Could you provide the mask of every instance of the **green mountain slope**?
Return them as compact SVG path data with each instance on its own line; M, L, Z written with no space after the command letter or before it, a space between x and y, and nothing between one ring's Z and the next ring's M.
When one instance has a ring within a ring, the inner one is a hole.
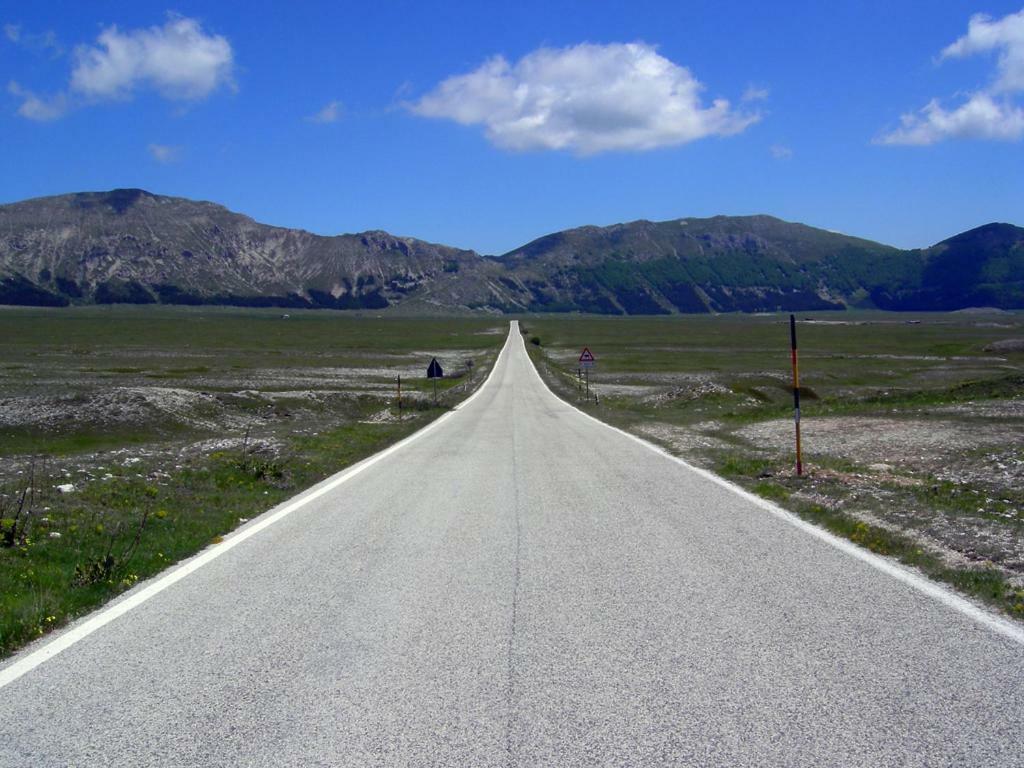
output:
M1024 308L1024 228L1004 223L992 223L957 235L923 251L914 251L921 261L920 273L916 280L903 283L893 282L877 287L873 300L882 308L897 310L953 310L969 307L991 306L1007 309Z
M603 228L583 227L543 237L502 257L530 291L529 307L540 310L579 307L589 311L649 314L684 312L838 309L865 302L875 286L913 283L920 259L888 246L766 216L720 217L663 222L640 221Z

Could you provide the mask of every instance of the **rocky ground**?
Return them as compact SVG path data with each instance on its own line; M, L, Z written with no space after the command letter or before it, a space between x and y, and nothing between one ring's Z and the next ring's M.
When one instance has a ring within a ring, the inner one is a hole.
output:
M143 368L69 376L53 364L40 365L18 383L10 374L0 381L0 429L33 436L32 449L0 452L0 489L16 486L30 466L47 474L53 487L103 480L111 463L124 467L143 463L152 479L189 461L218 452L247 450L274 458L286 449L289 438L313 435L349 422L381 423L395 420L396 376L404 376L403 406L410 413L429 404L433 395L422 383L423 372L406 364L409 356L396 357L395 366L273 368L212 373L201 366L176 374L174 383L147 378ZM437 354L456 383L454 395L471 383L464 361L474 355L448 350ZM82 439L83 450L48 451L47 442Z

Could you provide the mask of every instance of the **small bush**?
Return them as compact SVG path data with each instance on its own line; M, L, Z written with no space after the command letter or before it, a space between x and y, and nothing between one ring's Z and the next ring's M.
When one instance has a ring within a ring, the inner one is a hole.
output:
M249 454L237 462L236 466L240 471L256 480L281 480L285 474L284 466L272 458L265 458Z
M284 463L273 456L260 455L261 449L252 447L250 441L250 429L247 429L244 436L241 454L234 463L234 467L239 471L257 481L282 481L285 477L285 470Z
M541 340L539 336L534 336L530 338L530 343L536 346L540 347L541 345Z
M115 575L124 575L121 586L131 586L139 577L127 573L127 568L138 549L149 518L149 510L141 511L133 537L130 541L123 541L122 536L128 526L121 524L115 526L114 531L109 537L105 552L100 556L76 564L72 584L78 588L104 582L111 582ZM102 535L103 527L97 524L97 533ZM120 551L116 551L119 542L121 544Z
M8 549L22 546L29 539L33 519L40 504L40 485L49 485L44 464L41 472L37 472L35 458L30 462L27 474L13 487L0 486L0 547Z

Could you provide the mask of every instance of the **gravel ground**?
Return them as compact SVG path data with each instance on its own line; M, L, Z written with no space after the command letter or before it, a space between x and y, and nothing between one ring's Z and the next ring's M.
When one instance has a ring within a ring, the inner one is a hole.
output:
M152 386L148 387L113 387L107 390L80 394L57 396L24 396L0 399L0 427L18 427L46 430L63 430L87 427L132 426L153 422L184 425L207 429L225 428L232 429L245 428L238 418L231 414L216 396L209 393L177 388Z
M49 360L33 367L30 374L8 379L0 385L0 429L17 429L43 437L116 434L143 440L143 444L83 451L46 459L47 473L62 482L69 477L103 477L97 467L127 458L144 458L151 467L177 466L187 457L238 448L248 432L250 443L272 453L279 451L288 435L315 433L348 422L364 411L368 396L383 407L367 419L372 422L391 421L386 405L393 396L395 375L412 380L424 376L420 366L317 367L229 370L216 374L187 369L173 385L165 381L154 382L138 368L101 372L79 371L72 375ZM0 488L39 460L29 455L0 455ZM449 351L438 354L448 373L457 373L467 353ZM403 389L403 399L408 407L430 394Z
M808 455L823 454L866 465L881 462L923 471L941 472L962 461L978 449L993 450L1024 443L1020 423L986 424L983 430L975 424L950 420L848 416L839 417L805 418L801 426L804 450ZM762 448L783 452L792 450L794 435L793 421L789 419L780 419L747 426L737 430L735 434ZM1013 470L1008 470L1007 481L1012 480Z

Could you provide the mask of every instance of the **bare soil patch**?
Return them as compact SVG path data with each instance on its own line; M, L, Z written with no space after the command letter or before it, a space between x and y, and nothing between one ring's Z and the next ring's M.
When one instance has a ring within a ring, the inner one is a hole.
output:
M882 462L921 471L943 473L958 465L975 463L987 454L978 454L979 450L1002 449L1021 441L1020 425L1007 423L987 424L982 428L970 422L934 419L892 418L869 416L842 416L838 417L804 418L801 425L804 449L808 455L822 454L865 465ZM791 419L779 419L750 425L738 429L735 434L761 448L779 452L792 451L794 443L794 425ZM960 413L970 413L969 408L962 407Z

